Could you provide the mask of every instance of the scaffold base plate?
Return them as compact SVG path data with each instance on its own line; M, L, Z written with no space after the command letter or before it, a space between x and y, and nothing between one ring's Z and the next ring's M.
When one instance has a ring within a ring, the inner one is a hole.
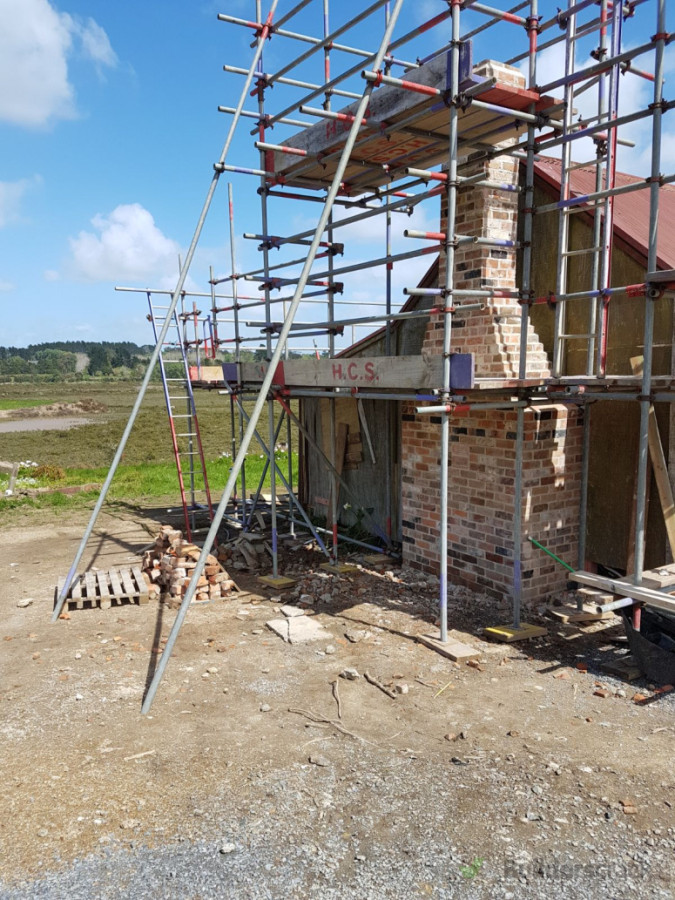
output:
M548 633L546 628L522 622L519 628L504 625L489 627L484 630L484 638L508 643L512 642L529 639L536 637L544 636Z
M270 575L266 576L259 576L257 579L258 582L269 587L278 588L286 588L291 587L297 584L297 580L284 576L275 576Z
M335 574L341 574L356 573L358 570L356 566L347 563L343 563L335 565L331 563L323 563L319 568L325 571Z

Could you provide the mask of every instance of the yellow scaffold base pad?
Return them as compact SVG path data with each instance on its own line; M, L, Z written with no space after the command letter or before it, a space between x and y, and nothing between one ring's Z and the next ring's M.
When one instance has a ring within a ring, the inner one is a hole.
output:
M298 582L294 579L280 575L276 577L271 575L267 576L261 576L257 578L258 582L269 587L276 588L287 588L295 585Z
M486 639L509 643L547 635L547 629L543 627L522 622L519 628L504 625L489 627L484 630L484 636Z

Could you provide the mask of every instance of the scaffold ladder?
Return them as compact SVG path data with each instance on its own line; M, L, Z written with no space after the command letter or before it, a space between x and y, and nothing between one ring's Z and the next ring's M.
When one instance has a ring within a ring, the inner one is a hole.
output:
M565 76L556 83L565 89L565 113L563 121L559 214L558 259L553 374L559 378L566 369L566 352L570 341L582 342L586 350L585 374L605 376L607 361L607 340L611 275L611 254L616 173L617 128L611 126L618 114L621 39L623 10L621 5L601 0L600 14L589 23L577 23L580 8L569 0L568 10L561 14L566 28ZM577 67L577 39L598 31L598 46L590 55L596 60L608 62L607 69L597 74L593 65L588 73ZM598 90L598 114L581 124L573 121L579 96L598 80L607 81L607 90ZM593 220L591 246L575 249L571 247L571 216L591 209ZM567 303L576 297L588 303L587 328L580 333L568 331ZM583 197L573 197L572 180L574 171L583 168L594 168L595 182L593 192ZM595 159L584 163L572 160L572 148L589 134L589 126L596 153ZM583 289L579 283L576 294L569 294L574 269L589 271L588 286ZM607 124L607 132L598 132L595 126Z
M152 292L147 291L149 310L148 318L151 324L156 343L159 339L159 332L168 315L170 321L167 335L163 342L158 359L169 424L184 517L186 537L191 541L198 530L196 523L196 513L205 510L211 522L213 518L213 509L193 390L191 385L187 338L185 332L186 321L194 314L179 314L175 308L170 315L167 307L153 304ZM183 375L177 377L167 375L167 354L178 352L181 358L172 361L182 366Z

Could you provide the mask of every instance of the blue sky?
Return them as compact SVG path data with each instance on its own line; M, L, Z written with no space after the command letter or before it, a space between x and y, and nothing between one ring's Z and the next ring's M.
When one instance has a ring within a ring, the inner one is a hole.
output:
M144 295L114 292L114 285L170 288L176 281L178 255L188 247L231 117L217 113L218 104L236 106L243 79L222 72L223 63L249 67L251 31L217 22L218 11L253 19L254 0L135 0L0 0L3 25L0 41L0 344L22 346L43 341L76 339L150 341ZM260 231L257 179L244 176L222 177L190 276L191 287L207 291L209 265L222 274L229 263L226 180L233 181L237 232ZM283 203L274 223L278 231L310 228L319 205ZM364 272L349 282L349 297L368 312L373 299L382 300L382 283ZM643 123L630 131L638 147L621 152L622 169L644 172L647 129ZM446 8L442 0L408 1L401 25L409 29ZM258 166L247 122L241 129L227 160L233 164ZM360 254L383 255L384 236L363 225L349 236ZM637 11L629 43L638 44L654 31L652 0ZM399 52L407 59L429 52L448 39L446 25ZM383 21L380 12L344 42L371 48ZM427 259L396 267L395 288L414 283L427 267ZM504 26L473 55L504 57L504 33L512 36L515 26ZM315 3L287 27L318 33L321 7ZM646 102L648 83L633 77L626 91L626 109ZM437 208L428 207L396 227L436 228ZM288 51L281 38L275 38L266 49L265 70L275 70ZM254 243L237 238L240 270L258 265ZM560 74L560 52L552 50L541 59L541 81ZM342 0L332 27L364 7L354 0ZM664 143L664 171L673 171L675 141L669 132ZM319 54L301 77L318 81L322 64ZM555 11L555 4L542 0L540 10L546 17ZM278 87L271 95L276 108L285 100ZM524 47L524 31L518 27L517 41ZM280 0L282 14L294 4ZM281 140L285 133L277 128L272 140Z

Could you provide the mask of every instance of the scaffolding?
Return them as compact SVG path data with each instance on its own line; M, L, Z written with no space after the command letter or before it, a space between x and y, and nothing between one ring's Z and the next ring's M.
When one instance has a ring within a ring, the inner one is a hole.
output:
M336 402L343 397L403 401L413 404L416 414L440 420L440 640L447 641L448 504L451 419L464 410L515 410L516 418L513 519L513 628L520 627L522 589L523 454L526 411L546 403L576 404L585 411L578 570L583 569L591 403L598 398L636 401L640 408L633 579L612 581L615 591L650 602L641 584L644 566L650 411L655 401L673 401L671 379L653 376L654 300L675 288L675 273L657 271L659 190L675 178L661 172L662 119L675 103L663 99L664 54L673 37L666 29L666 0L569 0L565 9L529 0L503 10L471 0L439 1L438 15L404 30L405 0L379 0L332 28L328 0L303 0L277 17L278 0L273 0L266 16L258 0L253 21L222 14L217 17L234 32L253 31L253 57L248 67L224 65L230 78L243 80L237 105L218 108L232 119L192 241L156 336L156 347L110 471L54 611L57 619L102 505L178 305L186 295L184 284L219 180L225 174L253 181L260 201L260 229L243 233L260 250L260 263L240 270L236 259L233 191L229 185L230 269L210 279L211 308L199 325L212 354L231 345L236 361L223 369L222 385L208 382L203 358L190 370L194 386L221 387L239 421L233 466L142 710L149 710L193 596L205 561L239 481L245 499L245 457L254 435L265 449L271 473L272 581L278 579L277 482L284 484L296 510L291 526L309 528L335 568L338 560L338 499L340 487L348 490L337 454ZM290 460L292 423L311 445L313 438L291 410L291 398L327 399L330 411L328 453L311 446L330 472L329 547L295 496L290 468L287 478L276 463L274 449L285 421ZM496 304L506 298L521 306L517 377L482 381L453 372L453 324L460 317ZM612 284L614 198L636 189L649 193L648 257L645 280L639 284ZM457 215L458 197L475 189L520 196L521 233L517 241L460 233ZM640 375L616 377L607 369L607 352L611 302L618 295L644 303L643 367ZM458 249L470 243L521 256L518 288L459 288L455 264ZM442 350L431 371L413 367L417 384L401 377L405 360L392 354L395 324L417 319L441 324ZM385 354L382 365L347 383L333 364L346 335L383 327ZM630 185L617 185L617 154L628 125L638 122L650 131L650 163L647 177ZM552 378L531 377L528 368L528 332L532 308L546 305L554 319ZM544 294L535 295L532 251L535 223L542 216L557 216L556 280ZM396 265L439 257L445 261L442 283L435 287L405 286L408 307L397 297L393 279ZM445 231L403 230L413 249L394 249L392 236L400 219L441 201L447 211ZM535 207L535 162L546 151L561 153L559 200ZM371 230L382 220L382 256L351 261L348 244L356 228ZM384 272L382 295L374 302L350 299L350 277L378 269ZM525 173L519 186L491 180L475 167L501 158L518 160ZM641 109L624 112L619 103L621 80L638 78L650 84L651 98ZM252 121L259 168L228 161L233 140ZM570 221L579 212L592 215L592 243L582 249L571 246ZM500 64L473 67L473 47L485 46L493 59L496 47L516 48L520 39L524 48ZM558 49L563 53L563 74L543 84L537 72L543 57ZM317 203L322 208L315 225L284 234L295 206L300 220ZM394 549L389 515L384 523L369 523L382 551ZM595 190L581 195L573 189L574 172L592 166ZM648 39L627 49L623 32L648 18ZM571 342L584 347L584 372L568 375L567 362ZM263 343L265 364L242 361L242 346ZM586 321L583 332L569 331L569 311L584 304ZM569 289L581 260L589 274L584 290ZM262 52L272 42L277 71L265 72ZM267 441L256 430L264 406L270 415ZM504 66L520 67L525 84L504 77ZM576 572L578 582L601 584L587 573ZM376 49L341 42L370 45L373 33L381 36ZM256 403L247 413L242 400L253 395ZM354 315L354 306L368 306L367 315ZM246 528L246 503L238 515ZM293 18L303 31L288 29ZM243 295L242 284L258 288ZM397 56L404 46L412 59ZM387 462L382 477L393 477Z

